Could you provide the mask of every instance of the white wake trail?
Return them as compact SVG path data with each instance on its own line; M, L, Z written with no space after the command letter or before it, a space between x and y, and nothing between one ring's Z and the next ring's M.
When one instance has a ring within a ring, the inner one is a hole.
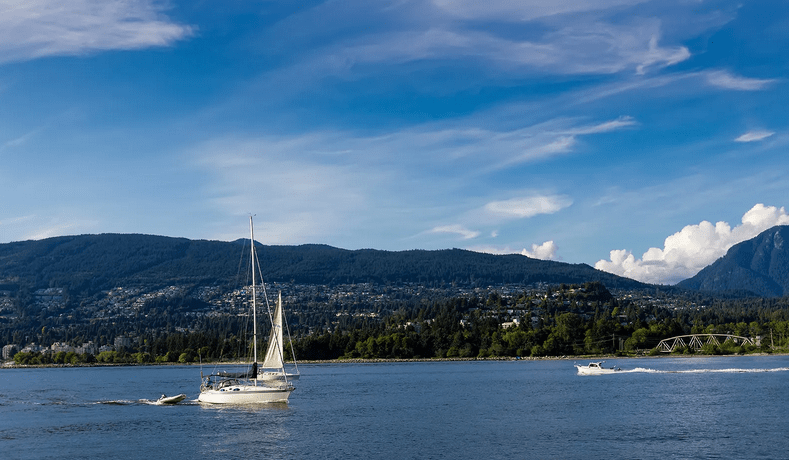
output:
M756 369L740 368L714 369L698 369L676 370L658 370L647 368L635 368L631 370L623 370L616 373L644 373L667 374L692 374L715 373L758 373L781 372L789 371L789 367L782 367L780 368L754 368Z

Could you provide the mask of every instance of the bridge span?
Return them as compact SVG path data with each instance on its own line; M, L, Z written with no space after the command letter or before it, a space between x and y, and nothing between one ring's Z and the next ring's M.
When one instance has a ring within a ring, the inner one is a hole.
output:
M681 347L688 347L696 351L701 350L704 345L709 344L717 346L727 342L732 341L736 344L741 345L747 343L751 345L755 345L755 341L751 338L726 334L692 334L673 337L661 340L656 347L661 352L666 353L670 353Z

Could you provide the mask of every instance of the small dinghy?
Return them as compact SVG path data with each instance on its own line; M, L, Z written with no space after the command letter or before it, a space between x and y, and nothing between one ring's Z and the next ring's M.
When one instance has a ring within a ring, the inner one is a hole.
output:
M168 404L176 404L185 399L187 395L183 394L178 394L180 395L170 396L162 395L155 403L161 405Z

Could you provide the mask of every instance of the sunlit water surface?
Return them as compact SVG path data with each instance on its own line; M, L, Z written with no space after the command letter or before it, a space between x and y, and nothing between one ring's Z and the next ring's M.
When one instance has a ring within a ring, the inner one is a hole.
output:
M609 360L605 365L622 367L623 371L612 375L578 376L571 360L303 365L289 404L252 407L205 406L197 403L200 368L193 366L25 369L0 369L0 458L100 458L220 458L421 459L492 458L621 459L789 458L789 356L762 356L752 357L629 359ZM152 404L162 394L186 393L189 398L175 406L163 406Z

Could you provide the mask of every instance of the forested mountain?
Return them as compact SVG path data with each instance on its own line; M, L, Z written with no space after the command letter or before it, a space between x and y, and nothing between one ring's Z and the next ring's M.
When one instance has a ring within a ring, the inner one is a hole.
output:
M247 268L240 263L245 241L223 242L133 234L103 234L58 237L41 240L0 244L0 290L16 290L22 286L35 289L54 287L67 289L71 294L89 294L119 286L164 286L174 284L220 284L232 281ZM510 283L577 283L599 281L611 288L631 288L644 287L642 283L596 270L585 264L571 264L533 259L519 255L492 255L457 249L432 251L418 250L395 252L376 250L345 250L323 245L279 246L260 245L258 251L263 276L266 281L325 284L372 282L386 284L409 282L430 285L450 284L479 285Z
M493 255L461 250L415 251L345 250L322 245L284 246L258 246L262 272L271 293L281 293L289 311L288 328L297 339L296 354L304 359L529 356L556 356L586 353L643 353L665 338L688 333L732 333L757 338L769 332L770 342L763 341L760 350L785 349L789 336L789 298L738 298L691 291L674 287L647 285L579 265L531 259L520 255ZM61 237L0 245L0 344L19 351L14 358L19 364L179 361L239 359L248 350L249 294L243 287L248 280L248 241L220 242L156 236L105 234ZM760 274L762 285L784 287L775 280L787 280L784 241L789 228L781 227L735 247L711 269L728 262L731 273ZM704 353L740 353L754 350L728 344ZM754 283L721 285L721 290L754 289ZM713 291L706 283L691 288Z
M746 291L762 297L777 297L789 295L789 226L777 226L763 232L755 238L738 244L729 249L726 255L702 270L695 276L681 282L676 285L681 288L721 293L740 291Z

